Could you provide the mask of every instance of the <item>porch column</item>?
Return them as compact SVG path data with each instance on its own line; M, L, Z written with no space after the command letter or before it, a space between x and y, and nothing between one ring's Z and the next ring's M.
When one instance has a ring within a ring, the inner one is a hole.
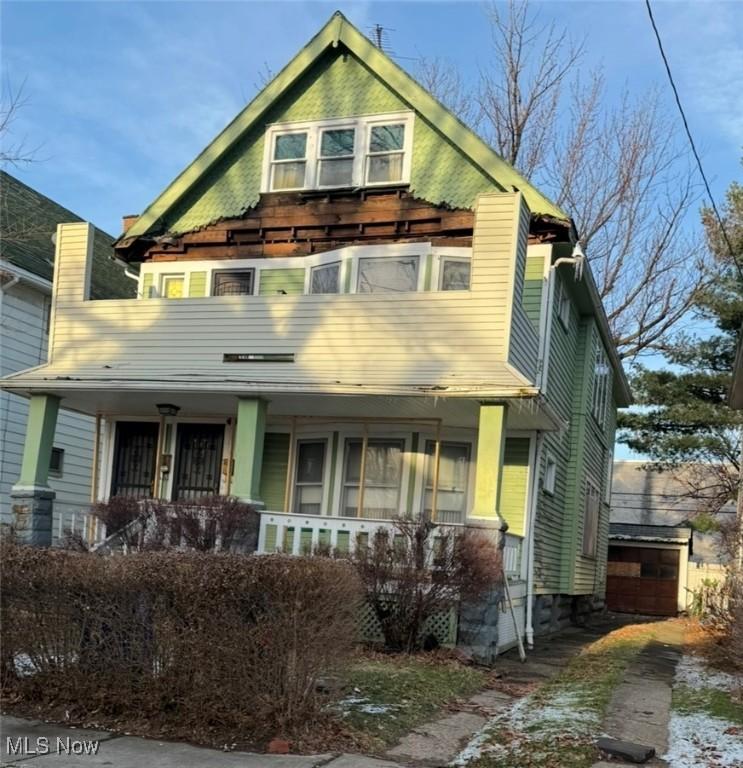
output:
M11 490L12 510L19 537L26 543L41 547L52 545L52 523L54 491L48 486L48 476L60 399L53 395L33 395L30 399L21 472L20 477Z
M243 501L262 507L263 503L259 496L259 492L262 464L267 402L258 398L238 398L237 420L234 436L234 475L231 493Z
M480 407L474 501L471 517L482 520L500 521L502 481L505 447L507 406L503 404L492 404L482 403Z

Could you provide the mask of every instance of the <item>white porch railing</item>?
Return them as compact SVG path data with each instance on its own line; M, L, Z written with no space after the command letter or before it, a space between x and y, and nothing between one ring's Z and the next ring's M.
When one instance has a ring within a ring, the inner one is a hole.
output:
M379 528L386 529L391 535L395 535L395 528L392 522L386 520L364 519L263 511L260 517L260 527L257 552L265 554L279 551L296 555L314 552L319 547L325 547L332 551L347 553L353 552L359 541L368 541ZM507 533L503 552L505 572L510 579L519 579L521 575L521 553L523 537Z
M105 524L86 510L77 510L71 511L63 510L56 514L56 540L62 539L68 534L78 534L90 545L95 545L106 538L106 528Z

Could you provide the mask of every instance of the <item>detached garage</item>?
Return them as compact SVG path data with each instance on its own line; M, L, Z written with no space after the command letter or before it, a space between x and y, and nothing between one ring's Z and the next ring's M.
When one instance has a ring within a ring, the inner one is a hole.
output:
M691 549L692 529L684 527L616 523L610 523L606 602L609 610L620 612L664 616L674 616L685 610L688 561Z

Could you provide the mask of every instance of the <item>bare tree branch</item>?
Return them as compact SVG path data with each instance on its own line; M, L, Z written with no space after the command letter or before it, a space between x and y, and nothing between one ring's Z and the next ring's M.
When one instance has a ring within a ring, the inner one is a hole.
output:
M28 148L26 138L13 138L13 125L17 118L19 111L28 104L28 98L25 93L26 80L22 81L18 88L14 88L7 78L0 93L0 165L12 165L17 167L34 161L38 148Z

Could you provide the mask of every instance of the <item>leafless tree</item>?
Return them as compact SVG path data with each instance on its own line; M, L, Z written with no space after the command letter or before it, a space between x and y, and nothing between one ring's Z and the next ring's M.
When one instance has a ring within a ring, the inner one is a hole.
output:
M17 118L20 110L29 103L25 91L25 80L15 89L10 81L6 79L0 92L0 165L7 165L20 166L34 161L38 148L29 148L25 138L17 139L13 137L13 125Z
M417 75L447 106L458 110L504 158L544 191L573 218L582 244L588 255L620 354L630 359L646 351L661 349L705 283L702 238L686 226L686 215L700 198L686 151L656 89L633 97L628 91L611 101L601 70L586 73L582 65L583 43L571 41L568 30L542 23L526 2L511 1L504 13L501 6L492 4L487 11L492 33L490 58L480 69L478 81L469 97L456 74L429 60L422 60ZM477 102L476 116L472 117L471 97Z

